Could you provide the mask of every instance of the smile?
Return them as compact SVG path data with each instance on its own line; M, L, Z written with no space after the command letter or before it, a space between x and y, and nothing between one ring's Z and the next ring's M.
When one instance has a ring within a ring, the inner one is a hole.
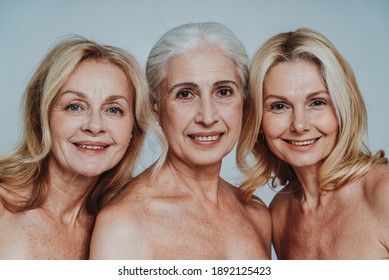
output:
M218 140L222 135L223 134L217 134L217 135L201 136L193 136L191 135L190 137L195 140L201 142L210 142Z
M305 146L310 145L316 142L319 138L314 139L301 141L285 140L287 142L293 145L298 146Z
M108 146L91 145L87 145L77 144L75 145L83 149L92 150L102 150Z

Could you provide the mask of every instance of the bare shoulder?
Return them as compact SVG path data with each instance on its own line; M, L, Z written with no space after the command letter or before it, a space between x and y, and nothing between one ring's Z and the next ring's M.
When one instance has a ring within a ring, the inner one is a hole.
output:
M290 200L290 198L295 191L291 185L289 185L277 192L277 193L273 198L269 206L269 209L272 215L286 211L288 208Z
M367 201L372 209L379 211L385 211L386 214L389 214L389 166L385 164L378 164L372 168L366 176L363 181L364 193L365 191Z
M90 252L90 259L142 259L146 258L145 253L146 253L145 246L146 242L145 237L144 218L145 207L142 201L142 192L136 189L140 188L139 182L131 182L124 191L102 209L97 216L95 225L92 236Z

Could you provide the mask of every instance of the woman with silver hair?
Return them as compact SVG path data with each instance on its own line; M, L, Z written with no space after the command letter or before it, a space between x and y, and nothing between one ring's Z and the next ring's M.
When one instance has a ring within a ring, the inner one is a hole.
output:
M243 200L235 187L220 177L222 159L232 150L239 138L238 158L245 157L248 136L254 128L249 124L242 129L244 121L254 117L257 113L252 106L252 97L247 90L248 61L244 46L225 26L215 23L198 23L179 26L165 33L151 50L147 63L146 75L151 89L150 100L155 119L152 127L163 142L163 153L156 163L134 179L122 193L99 214L91 243L91 258L98 259L270 259L271 220L267 207L258 199Z

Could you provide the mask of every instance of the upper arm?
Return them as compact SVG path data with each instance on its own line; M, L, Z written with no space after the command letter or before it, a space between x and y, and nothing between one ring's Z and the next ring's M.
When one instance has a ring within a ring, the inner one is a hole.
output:
M89 259L147 259L144 241L140 226L137 222L137 219L133 219L126 211L110 208L102 210L98 215L96 221L91 240L90 253Z

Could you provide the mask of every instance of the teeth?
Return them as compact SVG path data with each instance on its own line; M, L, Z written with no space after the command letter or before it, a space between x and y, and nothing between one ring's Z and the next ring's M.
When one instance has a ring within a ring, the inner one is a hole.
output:
M290 143L294 145L301 146L309 145L315 142L317 140L313 139L315 140L301 141L302 142L294 141L290 141Z
M105 148L102 146L85 145L84 145L77 145L80 147L86 149L97 150L101 150Z
M213 141L217 140L220 136L221 135L215 135L213 136L195 136L194 139L201 142L206 142Z

